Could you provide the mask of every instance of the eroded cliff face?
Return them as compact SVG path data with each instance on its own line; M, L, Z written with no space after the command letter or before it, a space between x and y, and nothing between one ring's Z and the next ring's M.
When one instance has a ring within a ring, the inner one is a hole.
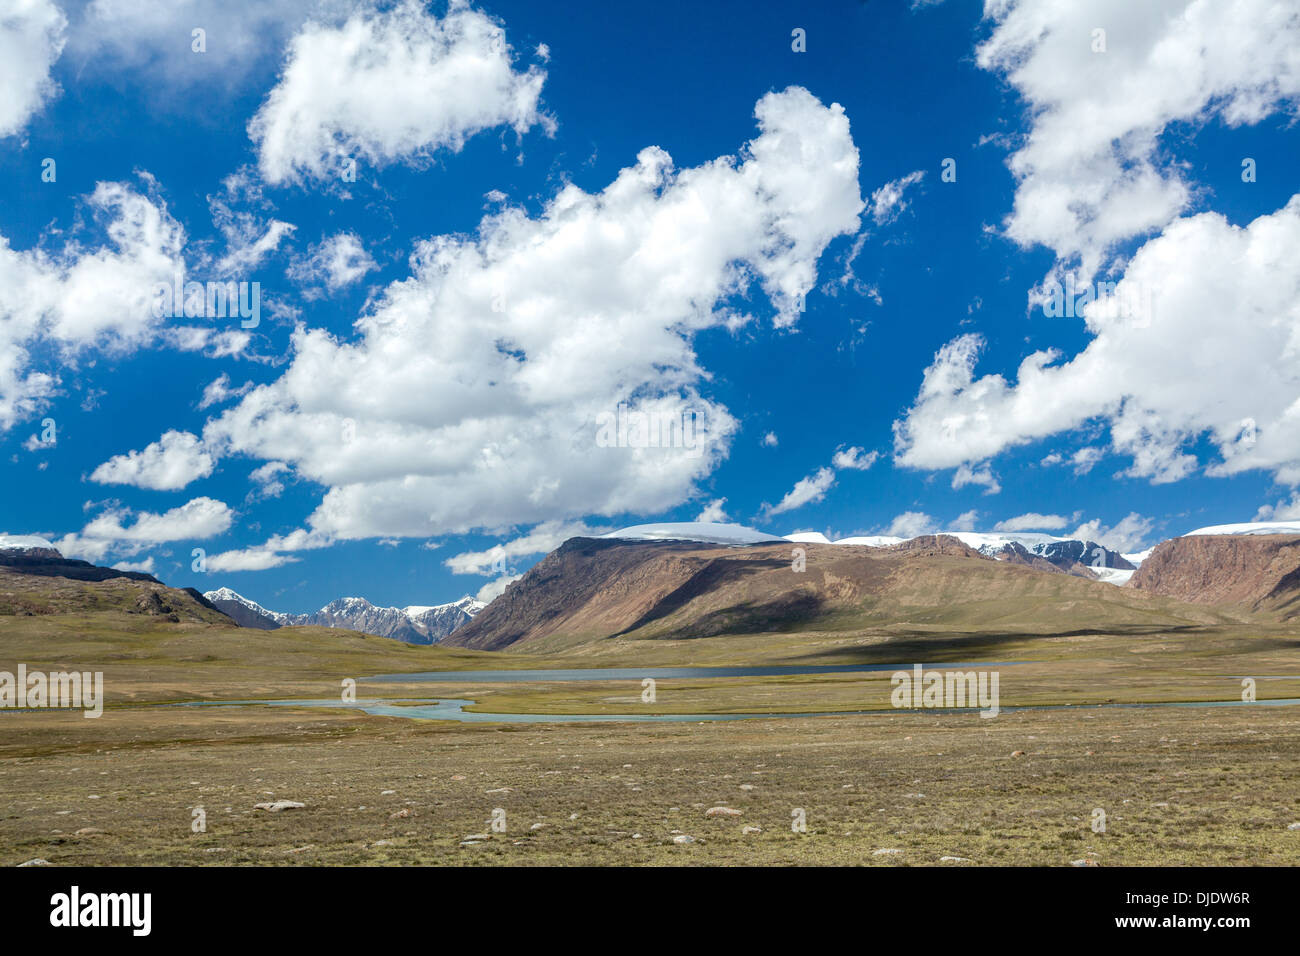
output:
M1244 605L1253 610L1275 610L1288 617L1300 614L1300 535L1195 535L1164 541L1155 548L1131 579L1128 586L1191 603Z

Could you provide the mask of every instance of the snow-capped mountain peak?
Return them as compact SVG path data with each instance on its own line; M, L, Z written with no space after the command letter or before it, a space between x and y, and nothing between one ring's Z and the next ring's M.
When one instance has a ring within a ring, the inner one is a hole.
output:
M1212 526L1201 528L1187 533L1184 537L1208 535L1271 535L1275 534L1294 535L1300 535L1300 522L1292 521L1269 521L1267 522L1250 522Z
M937 533L954 537L983 554L1000 559L1013 559L1018 548L1024 550L1024 559L1041 558L1067 572L1079 563L1092 568L1107 568L1130 571L1134 568L1122 555L1095 542L1037 532L1002 532L943 531ZM735 524L704 522L669 522L633 526L603 535L607 539L658 541L680 540L734 546L783 542L878 547L888 547L910 539L885 535L848 537L832 541L821 532L805 531L780 537ZM1108 580L1118 580L1119 575L1102 576Z
M311 614L289 614L272 611L226 587L204 593L205 597L243 626L268 629L280 626L320 626L344 628L418 644L436 643L466 623L486 605L467 596L456 602L434 606L378 607L364 598L355 596L338 598Z
M36 535L12 535L5 533L0 533L0 550L28 550L32 549L47 550L55 550L51 541Z
M603 535L604 539L616 539L666 541L674 540L726 545L740 545L769 542L778 542L786 539L736 524L709 522L667 522L633 526Z
M264 616L279 624L283 625L290 616L268 610L256 602L241 595L228 587L223 587L216 590L205 592L203 596L219 607L224 603L238 604L255 614Z
M832 543L825 535L819 532L799 532L783 536L786 540L797 543L823 543L828 544Z
M972 549L994 559L1024 562L1040 558L1064 571L1071 571L1077 565L1085 565L1099 578L1110 583L1123 583L1136 565L1125 556L1096 542L1038 532L1005 532L941 531L936 534L954 537ZM800 532L784 536L784 540L797 543L823 543L842 546L890 547L911 539L886 535L846 537L832 541L819 532Z

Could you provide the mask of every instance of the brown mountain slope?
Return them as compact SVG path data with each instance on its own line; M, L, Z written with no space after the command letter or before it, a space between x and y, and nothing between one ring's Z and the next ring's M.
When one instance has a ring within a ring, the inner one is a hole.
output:
M150 576L118 572L108 577L72 577L50 573L48 568L33 569L16 566L0 566L0 619L53 615L72 615L99 612L114 612L177 623L194 622L235 626L235 622L215 607L196 590L170 588ZM87 565L94 571L112 571ZM73 572L80 574L84 569L74 567Z
M1300 535L1196 535L1163 541L1155 548L1129 582L1129 587L1197 604L1239 605L1254 611L1273 611L1288 619L1300 614Z
M986 558L952 537L926 536L887 549L805 543L725 547L686 542L650 542L575 538L566 542L513 584L472 622L451 635L443 643L483 650L556 650L616 636L675 639L806 630L854 631L905 623L929 626L1035 628L1057 632L1087 627L1160 625L1206 620L1204 611L1067 574ZM795 549L804 552L806 569L793 570Z

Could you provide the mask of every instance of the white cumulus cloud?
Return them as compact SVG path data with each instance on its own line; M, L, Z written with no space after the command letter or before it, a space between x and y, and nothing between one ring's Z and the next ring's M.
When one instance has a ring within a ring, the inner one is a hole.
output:
M480 552L463 552L445 560L444 564L456 574L478 574L501 573L509 569L512 559L546 553L573 537L590 537L604 533L605 529L593 529L581 522L550 521L541 523L526 534Z
M1061 515L1030 512L995 523L994 530L1006 532L1037 531L1050 531L1059 530L1067 526L1070 519Z
M879 456L879 452L873 451L867 452L862 448L854 446L839 449L833 454L832 465L837 469L867 470L875 463Z
M896 516L885 531L885 535L904 538L910 538L933 533L937 530L937 526L933 518L928 513L913 511L906 511Z
M858 230L858 157L843 110L794 87L764 96L755 107L760 132L739 154L678 170L663 149L647 148L603 190L594 194L566 184L536 216L507 205L486 215L475 235L440 235L416 245L410 278L387 285L356 324L356 336L343 341L325 330L300 328L293 337L293 360L280 379L255 389L203 430L207 447L290 464L296 475L330 489L308 523L316 534L334 538L431 536L598 515L658 513L696 495L695 484L721 461L737 424L727 410L699 393L707 378L692 348L693 333L735 321L739 302L756 309L764 294L779 327L797 321L799 298L815 285L818 259L832 238ZM659 444L600 437L619 408L668 425Z
M723 497L710 501L701 511L694 521L705 523L725 523L728 519L724 507L727 499Z
M184 232L162 204L120 183L100 182L86 204L105 232L108 242L94 247L70 238L52 253L40 247L24 251L13 250L6 237L0 235L0 433L38 412L59 390L58 366L33 367L32 348L39 342L48 342L55 348L46 363L71 360L90 348L121 354L142 346L154 338L162 319L155 315L155 288L183 268ZM145 177L146 186L153 187L152 178Z
M1142 550L1148 545L1154 524L1153 520L1132 512L1112 526L1106 526L1097 518L1079 526L1070 536L1077 539L1094 541L1112 550L1124 553L1134 553Z
M1092 341L1068 361L1057 350L1037 351L1024 359L1013 381L995 373L976 378L974 371L982 341L968 334L943 346L926 372L915 404L895 426L896 463L917 468L971 467L1007 449L1100 419L1110 426L1110 450L1132 460L1126 474L1160 483L1178 480L1199 469L1192 447L1205 438L1220 454L1205 470L1212 475L1230 475L1253 469L1268 471L1286 485L1300 481L1300 271L1300 195L1283 208L1239 228L1214 212L1181 219L1137 250L1116 289L1086 307L1085 322ZM1148 308L1128 314L1110 303L1142 300L1128 294L1129 287L1151 291ZM1076 471L1087 471L1102 453L1091 447L1072 456Z
M835 483L835 471L829 467L823 467L813 474L799 480L777 505L764 506L764 514L768 517L794 510L805 505L823 500L826 494Z
M214 470L215 462L211 454L207 452L198 436L188 432L172 430L163 434L159 441L151 443L141 451L133 451L114 457L97 467L91 474L91 480L104 484L123 484L157 490L177 490L200 478L207 477Z
M287 272L296 282L309 287L306 294L310 298L318 297L321 285L330 292L335 292L358 281L368 272L377 268L377 264L365 248L359 236L353 232L340 232L325 239L309 248L307 255L296 260Z
M204 540L225 533L233 523L234 513L224 502L207 497L198 497L165 512L134 512L127 508L113 507L102 512L86 524L80 532L67 534L52 543L65 556L99 563L111 554L132 557L149 547L167 542Z
M405 0L389 10L363 9L340 25L311 21L292 39L281 78L249 125L249 134L257 146L261 173L269 183L335 177L347 159L379 166L398 161L421 161L440 149L459 150L470 135L496 127L510 127L520 136L535 124L550 129L554 123L541 112L538 101L546 74L536 64L521 72L514 69L512 52L500 23L461 0L451 0L446 16L438 20L420 0Z
M894 222L908 206L906 195L908 188L920 182L924 178L925 170L917 170L905 176L887 183L873 191L869 205L871 217L878 227Z
M1032 119L1030 130L1008 164L1017 181L1014 207L1005 224L1008 236L1022 245L1046 244L1062 260L1078 260L1086 277L1098 272L1121 241L1162 229L1188 208L1193 191L1176 160L1161 151L1161 135L1175 121L1204 122L1217 117L1229 126L1256 123L1300 95L1300 12L1293 3L1276 0L1236 0L1231 3L1202 0L1094 0L1085 4L1070 0L990 0L984 8L995 29L976 51L979 66L1002 74L1021 96Z
M0 138L18 134L23 130L29 119L58 93L58 85L51 76L51 69L62 53L66 39L67 18L51 0L7 0L0 16Z

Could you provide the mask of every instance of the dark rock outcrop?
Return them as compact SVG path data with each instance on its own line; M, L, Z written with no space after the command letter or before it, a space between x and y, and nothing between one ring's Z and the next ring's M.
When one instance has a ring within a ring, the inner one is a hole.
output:
M65 558L57 550L41 548L26 548L22 549L0 549L0 566L17 573L53 577L61 577L84 581L102 581L114 578L121 578L157 584L162 584L154 576L142 572L126 571L97 566L85 561Z

